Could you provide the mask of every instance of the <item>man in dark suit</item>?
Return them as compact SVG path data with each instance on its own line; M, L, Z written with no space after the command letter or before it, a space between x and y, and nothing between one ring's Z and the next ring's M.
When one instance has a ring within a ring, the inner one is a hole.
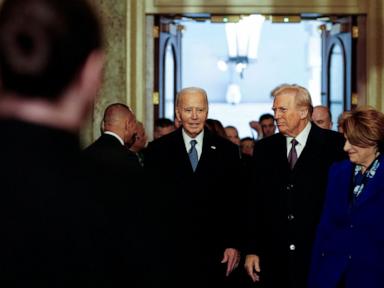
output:
M110 105L105 109L102 126L103 134L92 144L83 151L85 166L91 180L97 185L94 192L97 202L104 212L105 222L99 244L102 262L98 263L98 269L106 275L102 278L106 287L134 287L138 285L140 268L139 261L140 240L141 210L142 204L139 190L137 189L141 182L143 172L136 155L125 146L133 143L136 132L136 117L127 105L116 103Z
M239 214L237 210L239 207L236 188L240 185L238 175L240 168L240 161L238 147L226 139L213 134L204 127L208 112L207 94L203 89L192 87L181 90L177 95L176 108L177 119L183 124L181 128L150 143L145 154L147 175L153 184L149 197L147 201L152 204L150 212L152 231L152 253L150 260L153 264L152 271L153 286L160 287L224 287L226 278L238 263L239 255L238 251L239 243L238 220Z
M78 134L86 119L101 83L103 60L101 33L97 18L87 3L81 0L38 0L32 1L11 0L2 2L0 13L0 126L1 133L0 150L0 225L1 229L0 252L0 287L96 287L89 282L93 264L92 237L97 217L87 193L89 185L85 183L80 168L80 150Z
M135 173L142 170L136 156L127 147L131 146L135 140L136 130L136 119L134 114L127 105L119 103L115 103L108 106L105 110L102 125L103 134L92 144L84 150L84 156L89 160L93 162L97 174L98 174L107 181L119 180L119 182L124 181L125 176L130 173Z
M265 287L274 287L296 288L305 287L316 226L319 221L327 181L328 169L333 162L344 157L343 146L344 140L341 134L320 128L310 122L312 109L311 99L308 91L303 87L296 85L284 85L275 91L274 96L273 108L279 132L256 143L254 151L254 165L253 178L247 218L248 222L248 234L245 267L248 273L254 281L261 281Z

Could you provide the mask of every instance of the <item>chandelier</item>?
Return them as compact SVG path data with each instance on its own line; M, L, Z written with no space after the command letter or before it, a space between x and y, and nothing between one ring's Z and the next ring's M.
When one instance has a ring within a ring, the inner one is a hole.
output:
M261 30L265 17L257 14L258 15L251 15L242 17L238 23L226 23L225 26L227 43L228 53L228 59L220 59L217 64L219 69L223 71L227 70L229 66L234 68L237 73L239 73L242 79L244 75L244 71L249 64L257 60Z

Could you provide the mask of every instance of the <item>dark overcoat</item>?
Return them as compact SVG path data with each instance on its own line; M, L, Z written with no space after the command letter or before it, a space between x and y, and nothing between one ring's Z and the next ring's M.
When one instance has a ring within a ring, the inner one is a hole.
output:
M346 156L343 151L344 140L341 134L333 131L322 129L313 124L312 125L306 144L292 171L288 167L286 137L280 133L258 141L254 149L254 166L248 204L249 204L247 215L248 223L247 227L248 240L246 248L246 254L258 254L261 259L261 281L265 283L263 287L288 287L295 288L306 287L307 274L310 262L311 250L316 228L320 218L327 181L328 169L333 162Z
M152 251L151 258L154 263L152 278L154 286L161 287L219 287L224 279L226 264L220 264L225 248L239 248L240 243L239 218L239 208L238 201L241 191L238 179L241 168L238 148L228 140L212 134L209 130L204 131L202 154L195 172L193 171L184 142L181 128L150 143L145 155L146 162L145 166L146 176L151 192L146 201L151 207L148 213L152 226L151 243Z

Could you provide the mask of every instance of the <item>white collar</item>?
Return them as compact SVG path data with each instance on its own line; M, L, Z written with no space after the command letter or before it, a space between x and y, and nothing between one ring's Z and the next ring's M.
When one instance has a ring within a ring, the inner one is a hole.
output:
M293 138L295 138L298 142L303 148L305 146L311 129L311 125L312 125L310 121L308 121L308 122L304 129L295 137L286 136L287 145L291 145L290 144Z
M107 134L113 136L118 139L120 143L124 146L124 142L122 138L117 134L113 132L109 131L105 131L104 134Z
M182 132L183 138L185 143L189 145L190 141L192 140L196 140L198 144L202 145L203 141L204 133L204 129L194 138L192 138L185 132L183 128L182 127Z

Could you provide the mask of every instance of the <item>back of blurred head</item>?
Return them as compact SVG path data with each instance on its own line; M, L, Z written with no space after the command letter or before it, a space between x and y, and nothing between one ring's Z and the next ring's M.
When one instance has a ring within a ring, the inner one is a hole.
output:
M15 97L25 100L35 100L53 102L58 102L69 93L77 93L79 98L88 97L77 104L81 106L73 109L89 109L99 86L94 84L100 81L102 62L102 56L100 52L102 44L101 33L97 18L86 1L80 0L6 0L1 7L0 12L0 89L2 96Z

